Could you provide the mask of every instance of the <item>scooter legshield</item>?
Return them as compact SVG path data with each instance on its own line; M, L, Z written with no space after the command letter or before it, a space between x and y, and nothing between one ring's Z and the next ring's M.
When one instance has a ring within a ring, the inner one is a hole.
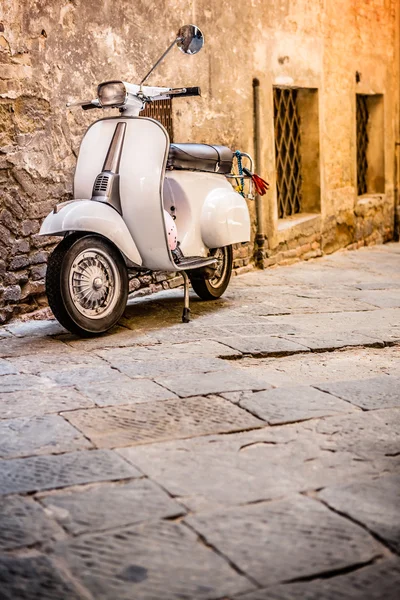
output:
M39 234L56 236L65 234L66 232L77 231L96 233L101 235L113 242L122 253L126 257L133 263L139 266L142 266L142 259L129 231L123 219L114 208L109 205L90 200L75 200L57 208L57 212L53 212L48 215L44 221L40 230Z

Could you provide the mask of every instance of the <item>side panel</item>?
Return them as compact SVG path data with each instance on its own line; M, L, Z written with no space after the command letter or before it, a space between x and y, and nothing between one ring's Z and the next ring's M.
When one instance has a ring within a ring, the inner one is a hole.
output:
M173 205L175 209L178 238L182 250L185 255L207 256L209 248L213 248L250 240L250 219L246 202L243 197L235 192L230 184L223 175L208 173L175 170L166 174L164 190L164 205L167 211Z
M163 213L162 196L162 183L164 176L167 151L169 144L168 134L160 124L153 120L141 117L103 119L96 122L88 130L81 144L75 176L74 187L75 198L91 198L93 184L97 175L102 169L105 157L117 124L125 121L127 125L119 170L120 176L120 188L122 216L142 258L144 267L155 270L176 270L168 246Z
M97 233L111 240L127 258L137 265L142 265L142 260L130 233L121 217L114 208L103 203L87 200L75 201L77 202L66 203L64 207L61 207L57 213L50 213L43 222L39 235L59 235L68 231L85 231Z

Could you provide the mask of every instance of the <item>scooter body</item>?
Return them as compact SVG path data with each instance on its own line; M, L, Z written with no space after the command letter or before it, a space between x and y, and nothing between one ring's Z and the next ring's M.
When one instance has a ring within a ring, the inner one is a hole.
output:
M164 213L164 209L175 217L179 244L182 252L186 256L207 257L210 249L250 240L250 222L246 200L235 191L224 175L197 171L165 171L169 147L168 133L160 123L151 119L139 116L101 119L90 126L81 143L74 180L74 202L61 206L47 217L41 228L41 235L62 235L71 231L86 231L100 234L111 240L131 263L150 270L179 271L185 268L175 263L168 245ZM99 203L93 195L94 183L103 166L117 126L120 122L125 124L125 132L119 164L120 213L109 204L104 212L104 202L99 214ZM87 204L93 198L94 202Z
M139 85L118 81L106 82L98 86L98 99L78 103L83 109L120 107L120 116L100 119L91 125L82 140L74 178L74 200L57 205L43 223L39 234L64 237L49 259L46 286L49 303L58 320L70 330L82 335L91 335L106 331L117 322L125 307L128 294L129 275L147 271L182 272L185 284L185 305L183 321L189 321L188 273L194 290L203 299L219 298L228 286L232 268L232 244L250 241L250 218L245 198L234 190L228 179L234 154L223 146L189 145L201 154L199 163L194 155L187 163L187 145L173 145L181 160L172 160L170 140L166 129L156 120L139 116L146 102L178 96L200 95L198 88L158 88L142 86L154 67ZM203 45L202 33L194 26L184 26L167 52L176 44L187 54L196 53ZM210 162L210 149L219 156L214 165L204 167L204 160ZM224 154L223 169L219 162L221 148Z

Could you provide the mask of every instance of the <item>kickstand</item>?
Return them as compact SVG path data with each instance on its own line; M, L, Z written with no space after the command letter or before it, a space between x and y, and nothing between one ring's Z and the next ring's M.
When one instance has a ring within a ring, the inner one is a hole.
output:
M190 322L190 318L189 297L189 279L185 271L181 271L184 281L184 307L182 317L182 323L186 323Z

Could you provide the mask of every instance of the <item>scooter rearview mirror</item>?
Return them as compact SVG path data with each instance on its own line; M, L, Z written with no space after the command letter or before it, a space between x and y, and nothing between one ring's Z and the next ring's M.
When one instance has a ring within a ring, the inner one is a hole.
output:
M204 37L202 32L197 26L191 25L185 25L179 29L177 36L177 46L183 53L188 54L195 54L201 50L204 44Z
M188 54L195 54L200 51L204 44L204 37L201 31L197 26L191 25L185 25L179 29L176 39L172 42L165 52L160 57L141 81L140 84L141 87L151 74L176 44L183 53Z

